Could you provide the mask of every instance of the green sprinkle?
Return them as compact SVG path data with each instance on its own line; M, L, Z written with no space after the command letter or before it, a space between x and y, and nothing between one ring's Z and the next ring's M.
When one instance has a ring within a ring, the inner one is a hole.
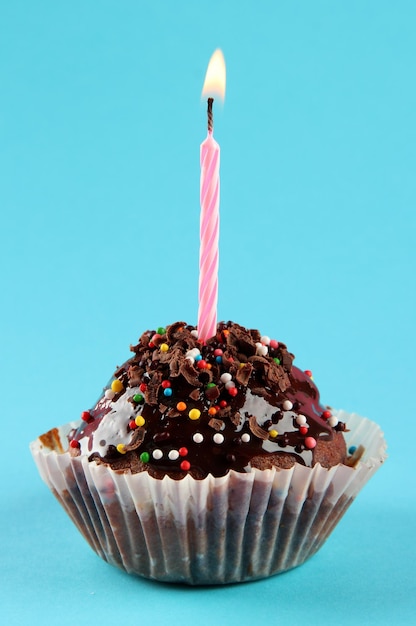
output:
M161 335L164 335L166 333L166 329L163 327L158 327L157 329L157 333Z
M144 399L144 397L140 394L135 394L133 397L133 401L137 403L142 403Z
M273 357L274 362L278 364L279 366L280 364L280 359L275 357L274 359Z
M142 452L140 455L140 460L144 463L148 463L150 458L150 456L148 452Z
M215 383L211 383L213 382L209 383L205 386L208 388L212 388L216 387Z

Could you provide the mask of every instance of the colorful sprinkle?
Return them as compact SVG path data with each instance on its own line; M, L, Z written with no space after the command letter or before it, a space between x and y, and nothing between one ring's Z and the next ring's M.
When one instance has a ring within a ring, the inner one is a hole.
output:
M326 420L333 416L332 415L331 411L327 410L324 410L322 414L322 418Z
M191 420L198 420L201 414L201 411L198 409L194 408L189 411L188 415Z
M223 351L222 350L217 348L217 349L214 350L214 356L216 357L221 356L223 355Z
M224 436L220 433L215 433L213 437L213 441L217 444L222 444L224 441Z
M140 415L136 417L135 420L136 425L139 427L143 426L145 423L145 419Z
M222 362L222 356L216 356L215 359L218 364L221 364Z
M171 382L168 380L163 380L161 383L162 388L167 388L171 387Z
M158 449L155 449L152 453L152 455L155 460L159 460L163 457L163 453L162 450Z
M132 430L136 429L137 427L136 421L135 420L131 420L129 423L129 428Z
M238 394L238 390L235 386L233 387L228 388L228 392L230 396L234 397Z
M92 415L91 415L89 411L83 411L81 415L81 419L86 422L90 422L94 419Z
M70 441L69 446L72 448L76 449L80 448L80 442L74 439Z
M120 443L116 446L117 450L120 454L126 454L125 445Z
M139 386L139 390L143 393L147 390L147 384L143 383L142 382Z
M142 452L139 457L142 463L148 463L150 459L150 456L148 452Z
M312 376L312 371L310 370L305 370L304 373L311 378L312 378L313 374Z
M203 359L202 358L199 360L197 360L197 367L200 369L206 369L207 365L207 362Z
M301 435L306 435L308 432L308 427L306 426L300 426L299 431Z
M172 396L172 392L173 393L171 388L167 387L168 388L165 388L163 392L164 396L168 397Z
M204 438L202 434L200 433L195 433L193 436L193 441L198 444L203 442L204 440Z
M144 399L144 397L140 394L135 394L133 397L133 401L137 403L143 403Z
M223 400L222 399L219 403L220 407L223 408L227 407L228 404L227 401Z
M310 436L305 438L305 444L306 448L311 449L316 448L314 447L318 444L317 443L316 439Z
M177 410L181 412L185 411L187 407L186 403L181 401L182 402L178 402L176 406Z
M188 452L188 449L185 447L181 447L179 450L179 456L183 457L187 456Z
M218 410L216 407L210 407L208 411L208 414L212 416L217 414Z
M179 454L178 450L173 449L169 451L168 456L170 460L174 461L178 459L179 458Z
M281 365L279 364L281 363L279 358L275 357L274 356L273 360L277 365Z
M187 471L189 470L191 466L189 462L190 461L185 460L181 462L180 467L182 470Z
M269 431L269 436L273 438L276 438L278 435L278 431L274 429L273 429Z
M111 384L111 389L116 393L118 393L124 390L124 387L122 383L119 379L115 379Z
M279 345L279 344L276 340L272 339L269 344L270 348L275 349L277 349Z
M158 327L157 332L157 334L162 335L164 335L166 333L166 329L163 327Z
M357 449L357 447L353 445L354 446L350 446L348 450L348 453L351 455L355 453Z
M168 344L164 343L163 342L160 346L160 351L164 353L166 353L169 349L169 348Z

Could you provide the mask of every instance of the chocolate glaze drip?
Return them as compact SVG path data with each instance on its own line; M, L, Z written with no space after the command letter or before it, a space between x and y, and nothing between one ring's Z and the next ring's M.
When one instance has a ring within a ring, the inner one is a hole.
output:
M179 479L190 472L195 478L203 478L208 474L223 476L231 469L241 472L248 471L253 460L282 457L282 467L289 466L295 462L312 465L316 462L315 456L322 443L332 441L337 430L345 430L343 423L332 428L323 416L324 409L319 403L319 392L310 377L292 364L294 357L283 343L272 342L266 349L259 348L261 336L257 330L250 330L231 322L219 322L216 336L203 345L192 333L196 328L179 321L167 327L163 334L150 331L144 332L137 345L131 347L134 356L118 368L114 376L122 382L123 390L115 396L114 401L127 393L135 414L144 418L144 426L132 427L132 421L126 420L125 435L132 434L122 453L117 448L118 441L107 442L106 454L100 454L93 446L94 433L103 419L112 419L112 404L103 395L91 411L91 422L82 424L70 437L76 441L87 440L91 461L108 464L116 470L146 471L160 479L166 474ZM135 401L130 389L141 385L143 400ZM230 374L235 391L231 391L221 379L222 374ZM196 348L203 363L187 358L189 351ZM190 419L189 412L195 408L201 413L197 419ZM168 383L172 392L170 396L163 394ZM179 458L172 458L171 451L179 451ZM177 406L179 402L186 403L186 409ZM302 429L303 417L307 419Z

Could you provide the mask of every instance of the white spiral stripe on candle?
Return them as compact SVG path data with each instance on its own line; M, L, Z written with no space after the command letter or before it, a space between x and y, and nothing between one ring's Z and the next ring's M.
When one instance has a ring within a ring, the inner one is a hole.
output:
M199 309L198 318L198 331L200 339L206 340L215 335L216 331L217 315L216 311L218 294L218 254L219 220L219 147L209 137L210 143L209 147L204 143L201 148L201 182L200 199L201 205L200 238L201 242L200 253Z

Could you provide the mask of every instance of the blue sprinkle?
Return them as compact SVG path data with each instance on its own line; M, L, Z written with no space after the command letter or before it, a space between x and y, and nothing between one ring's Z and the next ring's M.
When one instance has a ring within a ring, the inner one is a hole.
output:
M199 354L195 356L194 359L196 361L198 361L202 359L202 356Z
M217 363L222 363L222 356L217 356L215 359Z
M172 394L172 390L171 388L167 388L163 390L165 391L163 392L165 396L171 396Z
M354 454L355 450L356 452L357 447L355 446L350 446L348 450L348 451L350 455Z

